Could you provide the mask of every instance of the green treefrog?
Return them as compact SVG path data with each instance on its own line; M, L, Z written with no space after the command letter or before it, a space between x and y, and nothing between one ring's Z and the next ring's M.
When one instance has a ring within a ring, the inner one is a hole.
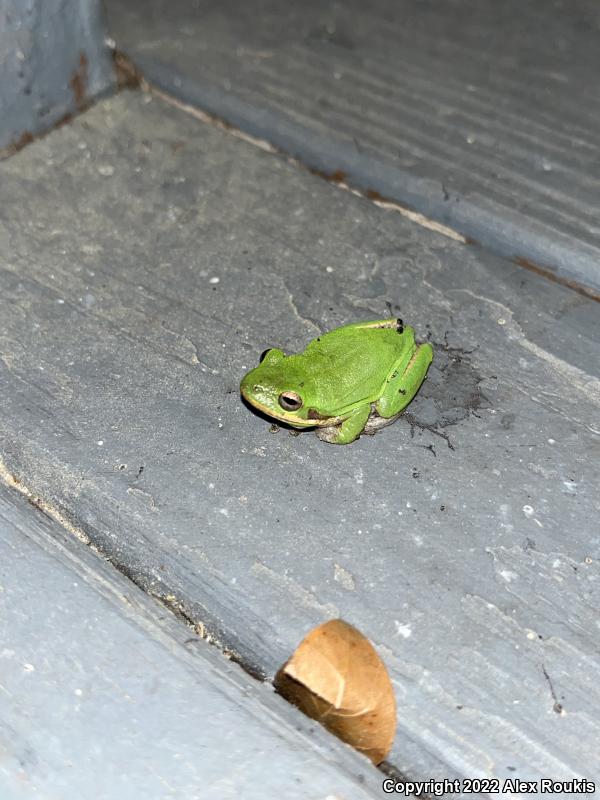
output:
M369 434L394 421L409 404L421 386L433 357L433 349L429 343L416 344L413 327L404 326L401 319L390 318L382 320L361 322L340 327L313 339L301 354L286 355L279 349L269 349L262 354L259 365L244 376L240 388L243 398L254 407L269 416L296 429L315 428L320 439L333 444L348 444L364 433Z

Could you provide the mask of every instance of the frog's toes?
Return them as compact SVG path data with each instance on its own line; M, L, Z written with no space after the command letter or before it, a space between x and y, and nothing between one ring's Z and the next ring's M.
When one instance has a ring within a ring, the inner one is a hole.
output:
M374 413L371 414L364 429L363 433L369 435L373 435L379 430L392 424L401 416L402 412L400 412L390 417L386 418Z
M330 443L337 443L339 436L339 430L340 426L329 426L327 427L320 427L316 428L315 432L318 438L323 441Z

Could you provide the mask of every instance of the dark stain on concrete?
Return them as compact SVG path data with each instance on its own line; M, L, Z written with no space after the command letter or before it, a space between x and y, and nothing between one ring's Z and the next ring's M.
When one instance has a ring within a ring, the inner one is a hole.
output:
M434 343L434 359L424 383L419 392L403 416L409 422L413 429L417 428L428 431L444 439L450 449L455 449L446 429L473 416L478 416L478 409L489 407L489 400L480 389L480 384L484 377L475 370L469 357L471 351L450 347L444 343Z

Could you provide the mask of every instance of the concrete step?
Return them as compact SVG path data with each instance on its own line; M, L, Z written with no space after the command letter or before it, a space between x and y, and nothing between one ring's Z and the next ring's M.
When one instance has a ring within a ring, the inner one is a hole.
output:
M104 103L0 165L0 447L5 471L73 523L103 554L143 588L192 620L254 672L271 676L311 626L338 615L358 627L376 644L391 673L399 704L398 732L390 761L408 777L599 777L595 754L600 737L597 635L599 558L597 532L600 424L600 330L597 303L472 246L462 244L329 184L288 162L142 93L126 93ZM307 433L293 438L281 429L277 434L240 402L238 381L269 345L296 352L320 332L352 321L385 317L389 307L435 345L435 360L422 390L403 418L378 434L337 449Z
M452 227L489 248L519 262L600 289L600 89L596 77L600 68L600 21L597 4L591 0L575 4L460 0L446 4L394 0L284 3L271 0L250 3L171 0L107 0L110 33L152 83L271 142L323 172L345 174L350 182L374 193L398 201Z

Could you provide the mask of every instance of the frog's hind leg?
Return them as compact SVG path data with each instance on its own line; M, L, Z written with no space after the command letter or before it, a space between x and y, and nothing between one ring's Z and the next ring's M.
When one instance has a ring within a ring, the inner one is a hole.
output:
M433 358L433 350L429 342L415 347L407 363L405 358L396 364L388 378L387 385L380 399L376 404L376 411L381 417L388 418L395 416L405 409L415 396L423 381Z
M345 420L340 425L325 427L318 427L315 432L319 438L324 441L335 444L347 444L358 438L363 431L371 413L371 405L368 404L357 409Z

